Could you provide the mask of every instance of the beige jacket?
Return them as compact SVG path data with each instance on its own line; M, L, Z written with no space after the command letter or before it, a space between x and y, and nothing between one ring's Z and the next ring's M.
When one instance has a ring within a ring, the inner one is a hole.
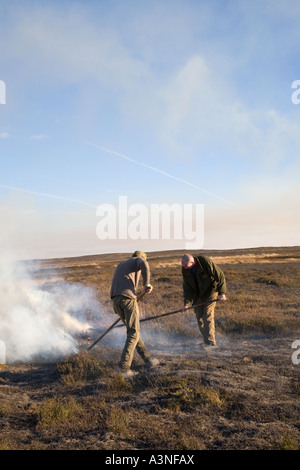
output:
M138 257L132 257L120 263L116 268L113 276L110 293L110 297L112 298L118 295L123 295L123 296L136 299L137 293L136 293L140 277L140 274L142 274L143 286L150 284L150 270L148 262L142 258Z

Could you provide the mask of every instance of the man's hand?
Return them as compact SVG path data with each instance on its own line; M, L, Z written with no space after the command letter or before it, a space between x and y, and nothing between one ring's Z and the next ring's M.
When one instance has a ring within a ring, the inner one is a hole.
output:
M223 301L227 300L227 299L225 294L220 294L217 299L219 301Z
M150 284L147 284L144 288L144 292L148 294L150 294L152 292L153 288Z
M184 312L188 310L188 306L184 305L182 308L182 312Z

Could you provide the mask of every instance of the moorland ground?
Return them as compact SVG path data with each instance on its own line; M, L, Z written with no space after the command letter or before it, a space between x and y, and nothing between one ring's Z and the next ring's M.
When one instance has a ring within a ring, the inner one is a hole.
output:
M78 353L55 362L41 362L0 364L0 449L17 450L66 450L71 449L94 450L191 450L299 450L300 443L299 414L300 370L299 355L292 346L300 337L300 247L287 247L203 252L211 257L223 270L227 278L228 300L216 305L216 329L219 348L212 353L205 349L192 311L172 315L141 324L141 333L149 349L161 362L156 369L147 370L137 355L132 366L140 374L126 381L115 371L126 335L123 328L115 329L88 352L87 348L103 329L102 318L93 318L93 312L87 313L96 327L86 336L78 338ZM45 290L59 282L80 283L93 288L103 311L111 324L116 318L108 295L114 267L129 254L108 254L39 261L34 272L35 281ZM182 306L182 286L180 259L183 252L166 251L148 254L152 277L153 293L143 299L140 305L141 318L176 310Z

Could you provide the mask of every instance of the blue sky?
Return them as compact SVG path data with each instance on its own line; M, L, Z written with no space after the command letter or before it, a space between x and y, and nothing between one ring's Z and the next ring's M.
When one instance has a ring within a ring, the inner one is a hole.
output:
M299 79L299 23L300 4L297 0L275 1L218 0L84 1L25 1L0 1L0 37L1 45L0 78L6 85L6 103L0 105L0 150L1 160L0 199L1 243L21 257L39 258L119 251L183 248L183 242L169 240L159 243L152 240L100 240L96 235L96 207L103 203L118 206L119 197L126 195L130 204L204 204L204 245L198 248L214 249L265 246L299 245L299 194L300 106L292 103L292 82Z

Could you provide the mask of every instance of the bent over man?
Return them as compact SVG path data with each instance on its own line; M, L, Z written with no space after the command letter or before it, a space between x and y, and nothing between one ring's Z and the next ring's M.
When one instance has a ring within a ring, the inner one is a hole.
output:
M195 305L195 312L198 325L204 340L205 345L212 346L216 346L215 333L215 326L214 313L216 300L226 300L226 281L223 271L209 257L200 255L194 256L187 254L182 257L181 263L182 267L183 285L184 305L182 309L184 311L190 306Z
M139 312L136 292L141 274L143 281L143 292L148 293L152 293L152 287L150 283L150 270L145 252L140 251L134 251L132 257L120 263L116 268L113 276L110 294L112 300L115 313L119 315L126 326L127 336L125 344L123 349L119 366L124 376L130 376L135 374L131 369L135 348L147 365L152 366L157 365L158 361L151 357L140 335Z

